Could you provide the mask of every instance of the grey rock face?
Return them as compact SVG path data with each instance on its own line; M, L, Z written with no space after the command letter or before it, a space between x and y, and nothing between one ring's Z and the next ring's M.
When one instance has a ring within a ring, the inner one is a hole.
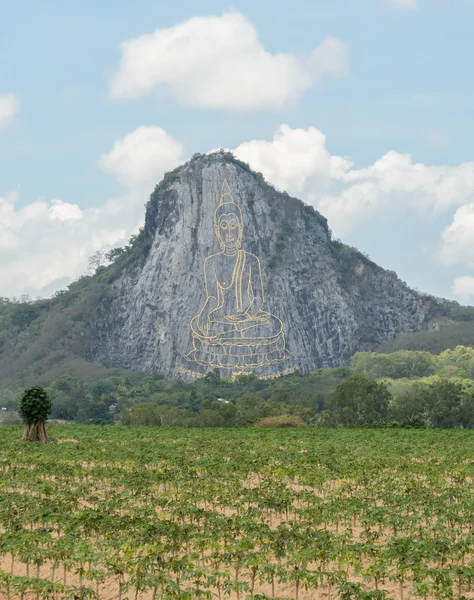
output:
M326 220L318 213L298 200L276 191L244 165L223 154L195 158L168 177L169 183L158 187L148 205L145 230L150 246L144 265L129 267L114 284L116 295L92 316L91 326L94 340L90 358L106 365L146 371L158 371L170 376L189 376L189 372L204 373L217 366L225 377L236 372L254 372L260 375L271 375L290 368L305 370L342 365L355 351L367 351L400 333L427 329L434 326L436 319L432 303L407 287L394 273L383 270L355 250L331 240ZM241 271L235 267L236 255L229 251L225 257L215 229L214 214L222 199L222 187L225 179L241 211L242 229L240 255L247 260ZM228 280L223 290L236 276L240 284L233 283L229 293L221 290L221 308L210 330L201 330L196 319L212 291L206 290L204 268L206 258L218 254L224 270L215 277ZM232 303L238 284L245 295L242 311L255 299L249 311L260 324L235 333L232 325L227 326L225 314L239 312ZM258 283L251 284L247 272L252 264L254 276L259 260L264 292L263 304L258 313ZM262 348L260 340L266 343L272 335L278 346ZM283 333L278 339L277 320L282 322ZM240 357L229 363L226 352Z

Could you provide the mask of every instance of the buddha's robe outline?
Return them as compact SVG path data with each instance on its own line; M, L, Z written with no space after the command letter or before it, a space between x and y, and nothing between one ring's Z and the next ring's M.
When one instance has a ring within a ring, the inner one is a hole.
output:
M282 325L281 321L263 310L264 293L260 262L256 256L243 250L239 250L236 254L234 267L232 271L232 278L228 286L222 283L216 270L216 263L221 256L226 256L228 261L231 256L221 253L206 258L204 268L207 296L208 300L214 299L218 305L209 313L210 328L206 333L201 326L207 323L199 323L203 311L199 314L198 325L202 332L212 339L234 339L238 337L256 339L279 335L282 331ZM236 315L241 315L240 320L233 320Z
M204 275L206 294L206 300L200 311L190 322L193 342L193 349L185 358L207 367L231 368L243 371L253 368L265 366L288 359L292 355L286 348L282 321L264 309L264 289L260 262L257 256L241 249L243 230L242 213L240 207L234 200L228 182L224 179L220 201L214 213L214 229L222 251L207 257L204 263Z
M206 300L199 314L191 320L194 350L186 357L205 366L228 367L242 370L259 367L286 360L291 354L286 350L282 322L275 316L264 310L264 289L260 262L257 256L240 249L233 255L223 252L207 257L204 264L204 275L206 287ZM227 276L222 268L222 262L227 263ZM229 265L230 260L234 260L231 277Z

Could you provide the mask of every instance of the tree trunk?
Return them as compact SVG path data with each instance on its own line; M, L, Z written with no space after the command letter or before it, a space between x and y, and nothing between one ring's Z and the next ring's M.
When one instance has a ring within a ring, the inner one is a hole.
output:
M29 424L25 425L22 440L25 441L37 442L46 443L48 440L45 427L45 421L39 421Z

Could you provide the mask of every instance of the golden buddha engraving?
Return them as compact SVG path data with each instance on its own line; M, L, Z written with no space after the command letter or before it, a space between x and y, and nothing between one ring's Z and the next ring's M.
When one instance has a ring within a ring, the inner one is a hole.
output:
M200 311L190 322L193 342L193 349L185 358L206 367L227 368L242 372L274 364L287 360L291 355L286 346L282 321L264 309L264 290L261 265L258 257L242 249L243 223L240 206L235 202L226 179L222 187L221 198L214 215L214 230L220 245L221 251L206 258L204 264L204 281L206 292L206 299Z

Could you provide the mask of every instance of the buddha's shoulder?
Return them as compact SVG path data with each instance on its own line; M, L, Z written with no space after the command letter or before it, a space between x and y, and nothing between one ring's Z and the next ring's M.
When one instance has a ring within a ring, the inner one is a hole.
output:
M229 256L225 255L225 254L221 252L210 256L206 257L204 262L206 266L210 266L221 263L225 263L229 260ZM245 257L245 261L251 264L261 264L257 256L251 253L246 251L242 251ZM235 260L235 255L232 259Z
M210 255L205 258L204 263L205 264L207 265L214 264L219 260L222 254L223 253L215 253L217 254Z
M218 268L219 264L221 264L222 260L222 255L223 254L220 253L212 255L206 257L204 263L204 267L206 270L214 268Z
M260 262L259 258L255 255L249 252L245 251L245 255L246 261L248 261L255 264L260 264Z

